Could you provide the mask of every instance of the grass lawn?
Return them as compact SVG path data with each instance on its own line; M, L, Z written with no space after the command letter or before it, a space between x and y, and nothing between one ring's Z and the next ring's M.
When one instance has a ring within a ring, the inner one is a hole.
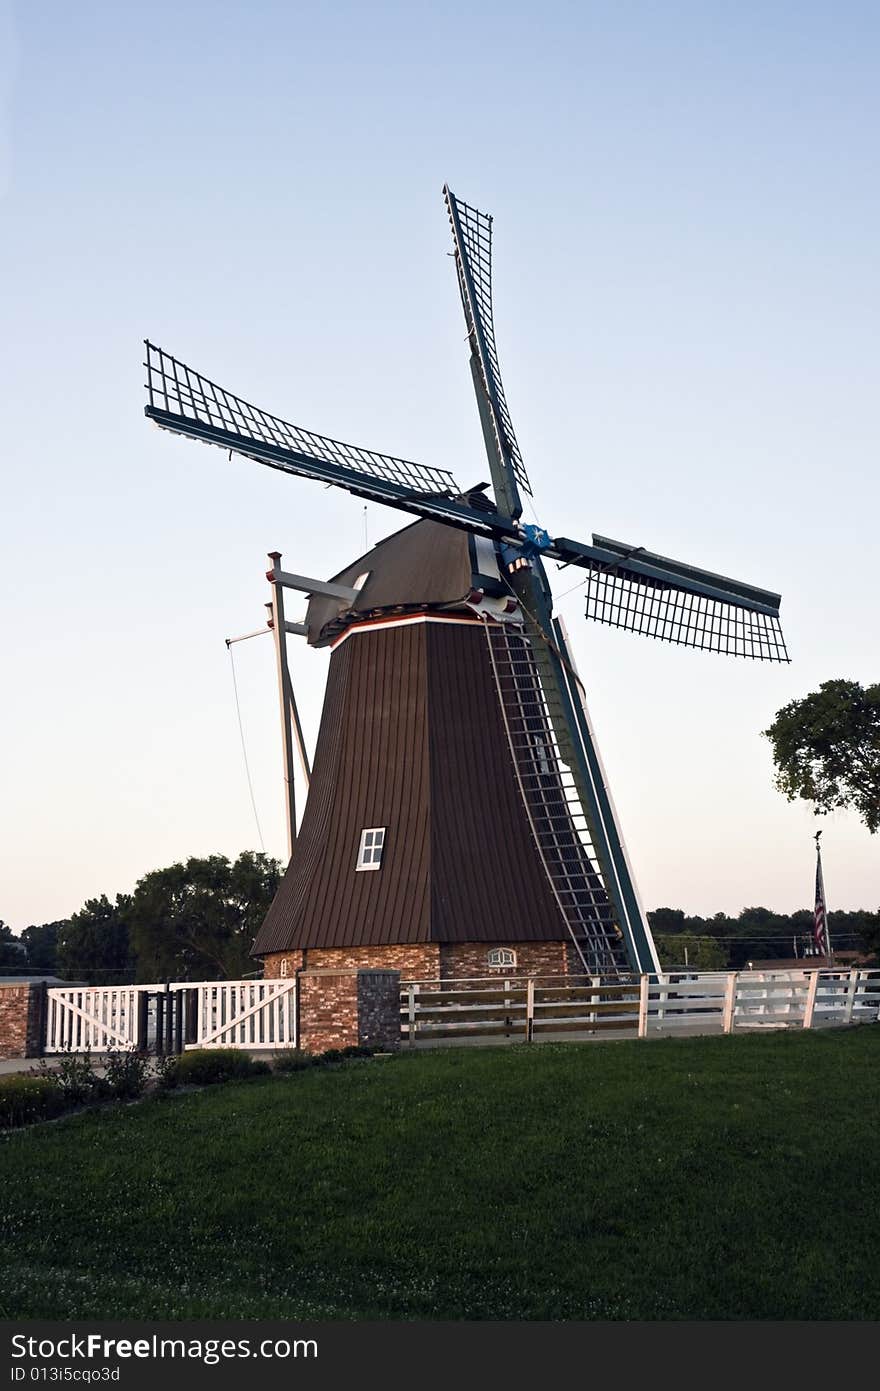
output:
M0 1138L0 1317L540 1319L874 1319L880 1311L877 1217L880 1194L880 1026L803 1033L423 1052L223 1086L74 1116Z

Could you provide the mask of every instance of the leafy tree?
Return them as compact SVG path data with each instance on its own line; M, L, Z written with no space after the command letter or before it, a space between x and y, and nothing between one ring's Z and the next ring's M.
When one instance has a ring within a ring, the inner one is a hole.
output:
M750 960L757 961L790 958L793 954L791 917L778 914L762 906L744 908L732 923L732 940L728 944L728 955L731 967L740 967Z
M790 801L801 798L813 803L817 816L835 809L848 807L856 810L872 834L880 828L880 683L864 687L857 682L842 679L823 682L818 691L791 702L778 712L772 725L762 733L771 741L776 768L775 785Z
M20 937L26 948L28 967L35 972L55 975L58 971L58 942L60 931L68 926L67 920L27 926L23 931Z
M828 921L833 951L836 943L845 943L844 949L854 948L861 949L869 959L876 960L880 959L880 911L855 910L831 912ZM813 914L809 913L811 930Z
M69 979L85 981L90 984L105 985L129 983L134 973L134 962L130 944L128 918L131 902L130 895L118 895L114 904L104 894L96 899L88 900L80 910L59 927L57 957L60 974Z
M280 882L281 870L279 862L259 852L243 852L233 864L223 855L190 859L150 873L138 882L132 898L130 918L138 981L239 978L256 968L249 954L253 939Z
M14 974L22 971L27 965L27 959L19 938L14 934L9 926L0 919L0 971L8 972Z
M709 936L700 936L687 932L681 932L668 935L655 935L655 941L662 968L686 965L690 968L701 970L724 970L727 964L727 955L722 945Z
M685 915L683 910L677 910L666 907L662 907L651 911L647 915L653 934L671 935L685 931Z

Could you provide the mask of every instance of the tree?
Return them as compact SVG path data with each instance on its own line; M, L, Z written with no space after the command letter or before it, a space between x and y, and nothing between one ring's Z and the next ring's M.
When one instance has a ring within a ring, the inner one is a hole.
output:
M822 683L818 691L793 701L778 712L772 725L762 733L771 741L776 768L775 785L790 801L801 798L813 803L817 816L838 808L853 808L873 834L880 828L880 684L863 687L858 682L840 679Z
M281 870L279 862L259 852L243 852L233 864L223 855L190 859L150 873L137 883L132 899L130 918L138 981L239 978L256 968L250 953L252 942L280 882Z
M690 969L707 970L724 970L727 964L727 958L722 946L710 937L697 935L687 932L681 932L668 935L655 935L655 942L662 969L687 965Z
M0 971L8 972L14 974L23 972L27 965L27 958L20 939L13 934L12 929L0 919Z
M660 907L647 914L650 926L654 935L661 934L668 935L680 933L685 931L685 915L683 910L678 910L665 907Z
M104 894L96 899L89 900L68 922L61 924L58 937L58 964L61 974L68 979L85 981L89 984L102 985L124 984L131 981L134 971L134 962L130 946L128 918L131 900L129 895L118 895L114 904Z
M32 971L47 974L56 974L58 970L57 952L59 935L62 930L68 926L68 920L27 926L23 931L20 937L26 948L28 966Z
M731 924L732 939L729 943L729 960L732 967L740 968L750 960L756 961L788 958L793 955L793 931L790 916L778 914L763 906L744 907L738 916Z

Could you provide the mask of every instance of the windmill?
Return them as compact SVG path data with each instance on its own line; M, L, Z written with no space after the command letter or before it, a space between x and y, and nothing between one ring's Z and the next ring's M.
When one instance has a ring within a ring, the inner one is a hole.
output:
M532 491L501 380L492 304L492 219L445 190L474 385L491 481L463 490L448 472L324 437L259 410L147 341L147 417L160 427L414 515L417 519L325 582L286 573L273 552L275 594L292 587L310 595L305 624L275 622L333 651L308 800L291 864L253 950L269 960L286 952L345 952L393 950L424 942L462 946L492 943L502 965L516 956L501 944L563 942L572 969L601 974L657 971L657 955L632 872L564 625L555 614L546 565L575 566L585 572L586 617L621 629L702 650L769 661L788 661L779 621L780 596L596 533L587 544L523 522L523 495Z

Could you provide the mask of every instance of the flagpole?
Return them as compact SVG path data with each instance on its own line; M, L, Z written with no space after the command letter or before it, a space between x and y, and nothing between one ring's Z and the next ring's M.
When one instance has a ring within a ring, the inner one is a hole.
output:
M821 857L820 840L823 831L819 830L814 835L817 856L816 867L815 901L814 912L814 939L820 955L825 955L829 960L831 956L830 939Z

